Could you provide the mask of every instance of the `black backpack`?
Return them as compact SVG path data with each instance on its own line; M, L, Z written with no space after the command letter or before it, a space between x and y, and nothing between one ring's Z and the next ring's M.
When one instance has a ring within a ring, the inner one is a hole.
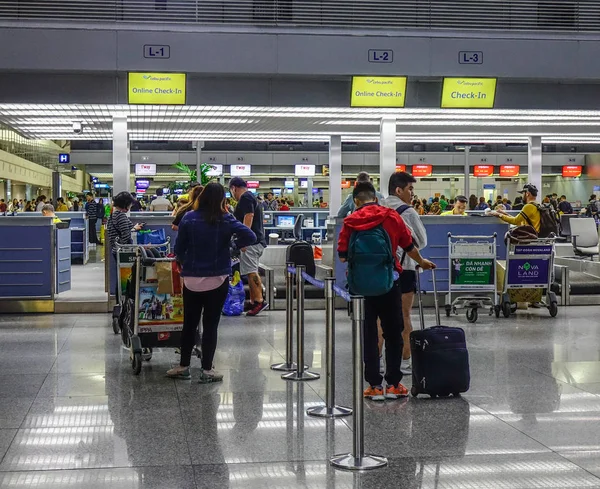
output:
M536 208L540 214L540 229L537 237L544 238L550 237L553 234L558 236L559 230L558 217L556 212L551 205L542 205L535 203ZM532 225L528 217L523 213L530 225Z

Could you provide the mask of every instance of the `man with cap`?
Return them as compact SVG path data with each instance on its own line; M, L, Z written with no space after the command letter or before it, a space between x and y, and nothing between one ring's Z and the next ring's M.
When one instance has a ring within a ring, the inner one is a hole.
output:
M247 316L255 316L270 306L264 299L262 284L259 273L259 261L266 246L263 218L263 209L259 204L254 194L248 190L246 181L239 177L234 177L229 181L229 186L232 197L238 202L234 212L234 217L254 232L257 238L255 243L242 249L240 256L240 275L247 275L250 292L250 303L244 306L248 309Z
M535 202L538 194L538 188L532 184L525 184L522 190L518 191L523 197L524 206L519 214L515 216L510 216L503 210L496 210L489 213L491 215L498 217L507 223L519 226L522 225L531 225L539 234L540 230L540 221L541 223L540 213Z

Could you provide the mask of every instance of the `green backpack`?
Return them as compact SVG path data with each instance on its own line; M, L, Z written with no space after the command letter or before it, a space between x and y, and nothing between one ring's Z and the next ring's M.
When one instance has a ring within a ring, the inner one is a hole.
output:
M390 291L393 286L394 260L389 236L383 226L379 225L373 228L362 231L354 231L350 238L348 253L348 274L347 279L349 291L353 295L372 296L378 296L383 295Z

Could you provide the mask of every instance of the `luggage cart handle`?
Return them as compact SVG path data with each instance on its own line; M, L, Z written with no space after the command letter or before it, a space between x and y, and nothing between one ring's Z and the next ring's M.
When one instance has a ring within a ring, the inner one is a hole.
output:
M490 239L497 238L497 232L492 235L487 236L481 235L452 235L449 231L448 236L449 238L464 239Z

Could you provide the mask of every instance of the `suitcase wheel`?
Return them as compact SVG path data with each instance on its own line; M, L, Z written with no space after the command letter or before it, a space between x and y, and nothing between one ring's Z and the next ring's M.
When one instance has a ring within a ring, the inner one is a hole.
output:
M510 317L511 311L511 306L510 302L504 302L502 305L502 311L505 318L506 318Z
M419 396L418 395L418 390L414 385L412 388L411 386L411 391L410 391L412 396L415 397Z
M467 309L466 314L466 318L468 322L473 323L477 321L478 317L478 312L477 308L473 308L471 309Z

